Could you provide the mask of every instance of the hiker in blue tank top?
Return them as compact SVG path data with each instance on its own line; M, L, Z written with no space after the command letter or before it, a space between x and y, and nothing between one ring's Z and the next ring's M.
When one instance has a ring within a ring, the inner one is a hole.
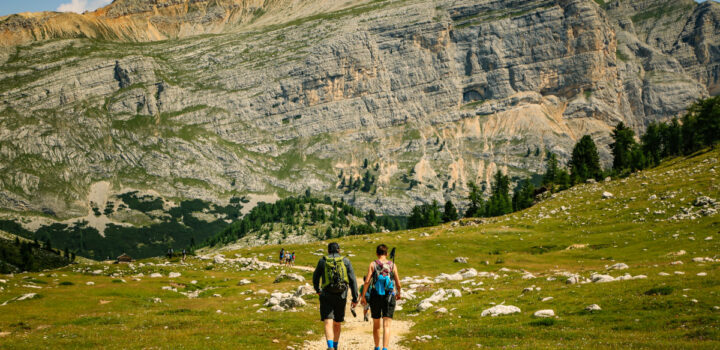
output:
M355 308L358 302L358 294L357 281L351 264L349 259L340 255L340 248L338 244L333 242L328 245L328 255L320 259L313 274L313 286L316 292L319 296L321 321L324 322L325 334L327 342L328 350L337 350L341 329L341 324L344 320L348 294L348 290L351 292L352 298L351 308Z
M369 267L364 284L363 291L369 291L370 296L370 300L368 301L364 292L361 297L361 303L366 306L369 302L373 324L373 333L375 350L380 350L380 327L382 318L383 334L383 350L387 350L390 342L391 330L391 324L395 308L396 300L401 300L401 288L400 279L398 274L397 267L393 261L388 260L388 247L382 243L376 249L376 254L378 259L372 262Z

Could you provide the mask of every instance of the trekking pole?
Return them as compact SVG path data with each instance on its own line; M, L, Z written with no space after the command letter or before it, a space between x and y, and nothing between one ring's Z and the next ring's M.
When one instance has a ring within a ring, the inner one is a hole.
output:
M395 262L395 257L396 249L397 248L393 247L390 254L390 258L393 262L394 264Z

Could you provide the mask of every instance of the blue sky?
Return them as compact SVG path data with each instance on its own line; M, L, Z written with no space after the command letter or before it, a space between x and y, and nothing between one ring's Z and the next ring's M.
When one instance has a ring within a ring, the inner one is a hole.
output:
M108 4L113 0L0 0L0 16L23 12L54 11L62 10L63 11L70 11L81 12L84 10L93 10Z
M111 0L0 0L0 16L16 13L23 12L54 11L59 10L81 12L85 10L92 10L105 5L111 2ZM702 2L706 0L697 0L695 1Z

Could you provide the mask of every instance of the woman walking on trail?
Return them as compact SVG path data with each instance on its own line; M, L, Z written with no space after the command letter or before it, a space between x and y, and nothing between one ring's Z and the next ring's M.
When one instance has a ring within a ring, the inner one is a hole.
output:
M395 308L396 300L401 300L401 285L397 267L393 261L388 260L388 247L384 244L380 244L376 249L377 260L370 263L364 284L363 290L370 292L370 299L368 303L364 292L362 295L362 305L370 304L371 316L373 320L373 333L375 350L380 350L380 328L382 319L383 333L383 346L382 350L386 350L390 342L391 330L391 324Z

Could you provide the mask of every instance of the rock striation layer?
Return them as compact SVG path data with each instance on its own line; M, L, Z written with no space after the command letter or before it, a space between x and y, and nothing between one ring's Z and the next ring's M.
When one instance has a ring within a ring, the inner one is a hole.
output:
M518 178L541 172L548 151L566 160L576 140L589 133L599 145L604 162L608 162L609 131L620 120L640 131L649 122L678 116L697 98L718 93L720 5L711 1L698 4L691 0L610 1L601 6L593 0L497 0L253 1L117 0L103 9L82 15L49 13L11 15L0 21L0 207L22 214L45 212L65 218L89 213L88 191L95 182L110 181L114 193L129 188L151 189L168 198L198 198L222 202L237 194L293 194L310 190L387 214L406 214L418 202L451 199L462 204L470 181L486 184L498 168ZM368 187L354 185L370 178Z

